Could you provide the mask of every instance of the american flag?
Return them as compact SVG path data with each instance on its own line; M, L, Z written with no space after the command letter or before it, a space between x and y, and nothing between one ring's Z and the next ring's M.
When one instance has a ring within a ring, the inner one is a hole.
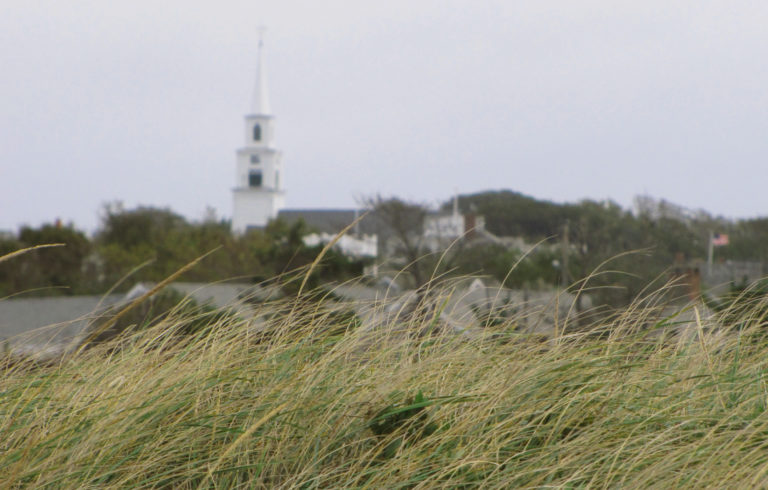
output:
M724 246L729 244L729 236L726 234L722 234L716 233L712 235L712 245L715 246Z

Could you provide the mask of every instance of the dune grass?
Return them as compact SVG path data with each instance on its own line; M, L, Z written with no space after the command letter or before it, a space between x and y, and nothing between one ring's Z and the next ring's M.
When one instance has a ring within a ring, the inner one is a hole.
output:
M418 317L369 331L330 313L319 302L275 303L260 306L272 313L267 327L256 331L248 319L218 313L206 329L180 334L190 312L169 315L152 327L77 353L50 367L5 361L0 368L0 487L5 488L295 488L471 488L614 487L750 488L768 485L767 344L752 333L763 321L753 314L739 332L701 319L689 326L693 335L665 335L663 322L653 325L660 335L637 331L651 316L639 305L603 326L604 335L574 334L545 342L522 335L497 336L422 335L430 318Z

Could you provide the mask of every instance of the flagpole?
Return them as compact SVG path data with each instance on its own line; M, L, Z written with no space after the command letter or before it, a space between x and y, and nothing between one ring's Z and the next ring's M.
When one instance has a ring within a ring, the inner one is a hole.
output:
M708 254L707 264L708 266L708 278L712 279L711 278L712 274L713 252L714 248L713 240L714 238L712 230L709 231Z

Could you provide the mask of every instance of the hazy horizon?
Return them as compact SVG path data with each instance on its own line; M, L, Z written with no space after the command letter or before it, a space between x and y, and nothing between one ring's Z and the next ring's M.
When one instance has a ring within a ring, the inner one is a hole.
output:
M764 162L768 157L767 39L768 4L741 2L647 2L618 5L607 1L566 2L448 1L369 3L338 1L231 2L215 6L206 2L78 2L77 7L50 1L4 4L0 9L0 93L4 106L0 118L0 231L62 219L88 231L96 228L101 204L119 199L128 209L140 205L167 207L195 221L211 206L223 217L231 217L231 189L234 184L235 150L242 145L243 117L248 111L255 80L258 26L266 25L265 50L272 108L277 118L277 147L283 151L288 208L354 207L359 198L377 193L430 203L447 200L454 194L506 189L554 202L610 199L629 209L635 195L644 194L733 219L767 215L768 193L763 192Z

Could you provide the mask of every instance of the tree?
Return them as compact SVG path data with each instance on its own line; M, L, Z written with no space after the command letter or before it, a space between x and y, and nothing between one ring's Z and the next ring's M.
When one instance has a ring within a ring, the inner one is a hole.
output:
M36 250L0 264L0 291L5 295L40 288L45 288L40 294L51 294L52 290L46 288L55 288L52 294L75 294L88 291L93 281L86 273L85 263L92 250L91 244L86 235L71 224L63 226L58 222L54 224L45 224L38 228L24 226L21 230L17 239L4 241L0 246L0 255L23 248L47 244L64 244L60 247Z
M552 264L559 256L550 245L543 245L526 254L516 248L509 248L498 244L484 243L464 248L461 253L457 254L454 262L457 272L463 275L471 275L482 274L491 276L508 288L532 288L536 289L555 286L559 277L558 271Z
M144 207L128 210L113 205L105 210L102 227L97 234L97 248L103 262L107 285L110 286L140 264L152 260L151 264L135 273L128 285L140 281L160 281L202 255L215 250L193 269L185 273L184 279L190 281L207 282L231 279L262 281L312 263L322 248L304 246L303 237L307 231L302 221L289 226L280 220L273 221L264 230L252 230L242 235L233 235L227 222L208 219L200 223L189 223L182 217L167 209ZM350 260L334 251L330 251L321 265L315 270L310 286L318 284L320 280L348 277L352 271L362 272L362 265Z
M134 279L155 281L160 280L181 267L198 256L191 249L193 248L184 235L188 232L189 225L183 217L169 210L142 206L132 210L124 210L120 204L105 205L101 226L96 235L96 243L104 264L105 281L109 284L115 283L132 269L147 261L154 260L153 265L138 272Z
M125 211L120 204L106 205L103 211L102 222L97 238L102 243L117 243L126 248L136 247L145 244L151 244L156 245L162 242L171 231L187 228L188 224L184 218L168 209L140 206L133 210Z
M382 236L391 237L392 251L394 255L402 257L405 261L405 269L412 277L417 288L427 283L429 276L426 271L424 259L427 254L423 241L424 222L428 212L426 206L416 203L407 202L396 197L386 198L378 195L364 200L365 206L370 209L379 226L380 242Z
M264 255L271 278L312 264L323 249L324 245L309 246L305 245L303 238L309 232L305 222L301 219L290 225L279 219L269 223L263 233L268 242L268 247ZM361 275L363 271L363 261L351 259L340 252L330 248L326 253L322 260L315 268L309 278L305 287L310 290L315 288L324 282L348 279ZM299 281L282 283L284 292L291 294L298 292Z
M470 210L485 217L486 228L492 233L501 236L513 236L524 237L534 242L560 234L562 225L567 216L567 209L562 205L533 198L514 191L504 190L502 191L490 191L469 195L459 196L459 207L463 210ZM447 202L443 204L443 209L450 209L451 203Z
M709 218L705 213L698 213L699 217L682 220L667 218L652 219L647 215L635 216L615 203L587 200L574 204L560 204L539 200L511 191L492 191L459 197L460 208L485 216L486 227L490 232L500 236L515 236L532 243L548 237L565 242L566 222L568 228L566 260L559 261L567 264L566 276L569 282L578 282L593 273L599 267L612 272L592 276L588 283L595 304L622 306L628 304L654 279L662 277L680 255L689 258L702 257L706 252L706 231L717 224L719 229L726 229L721 221ZM737 230L731 232L734 246L722 251L723 256L731 257L738 253L748 254L750 250L765 250L768 258L768 240L747 241L747 236L761 236L751 231L740 234ZM762 228L759 223L748 223L755 230ZM630 251L643 251L634 254L626 255ZM768 225L764 231L768 237Z

